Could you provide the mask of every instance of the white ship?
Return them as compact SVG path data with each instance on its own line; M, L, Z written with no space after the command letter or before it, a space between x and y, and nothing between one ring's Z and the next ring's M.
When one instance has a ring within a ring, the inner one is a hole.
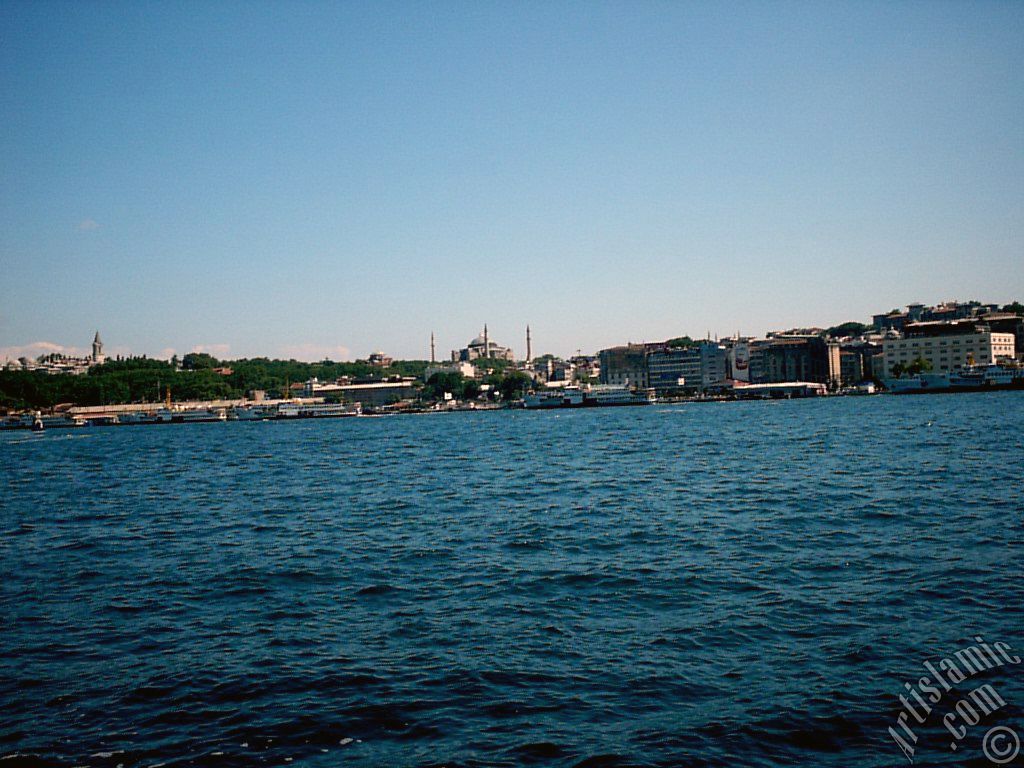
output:
M590 385L583 388L573 385L561 389L527 393L522 401L527 409L594 407L637 405L647 405L655 402L654 391L649 389L633 390L626 386L604 385Z
M1015 365L1003 365L996 363L985 365L968 365L955 369L949 375L950 387L959 390L982 388L989 389L1012 389L1024 388L1024 369Z
M246 421L256 421L272 419L277 415L277 409L273 406L260 406L237 406L232 409L229 417L233 420Z
M82 419L78 417L69 415L42 415L40 418L44 428L48 429L55 428L73 428L86 426L86 422Z
M120 425L141 425L165 423L171 423L171 411L155 412L146 412L134 411L132 412L122 412L117 415L117 423Z
M158 416L163 417L165 414L170 413L170 423L222 422L227 420L227 415L225 409L190 409L179 411L159 411Z
M583 394L578 386L568 386L563 388L527 393L524 398L525 407L531 409L583 407Z
M654 389L631 389L625 386L605 385L592 385L584 391L584 406L600 407L605 406L648 405L656 401Z
M284 403L278 406L276 418L281 419L346 417L357 416L361 414L361 403L350 404L344 403Z
M949 374L920 374L918 375L906 376L895 379L887 379L885 383L887 388L895 394L926 392L948 390L950 386Z
M17 429L31 429L35 431L41 431L45 429L60 428L72 428L86 426L85 421L78 417L67 415L43 415L38 412L9 416L0 423L0 429L8 430Z
M917 393L947 391L960 392L988 389L1013 389L1024 388L1024 368L995 364L986 365L966 365L958 367L947 373L929 373L886 380L886 386L895 394Z

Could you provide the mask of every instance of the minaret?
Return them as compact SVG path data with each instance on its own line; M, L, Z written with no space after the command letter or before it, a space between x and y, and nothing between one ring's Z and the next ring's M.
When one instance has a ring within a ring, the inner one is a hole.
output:
M532 359L532 354L531 333L529 325L527 325L526 330L526 363L529 364Z
M430 360L433 365L436 361L435 358L435 339L434 334L435 333L431 332L430 349Z
M483 331L484 341L484 358L491 358L488 332L487 324L485 323Z
M92 362L99 363L103 361L103 355L102 350L103 344L98 330L97 329L92 346Z

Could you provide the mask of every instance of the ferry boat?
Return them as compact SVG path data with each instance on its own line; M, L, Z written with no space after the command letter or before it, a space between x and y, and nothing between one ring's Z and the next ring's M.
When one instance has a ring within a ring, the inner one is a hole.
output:
M896 379L887 379L885 383L887 388L894 394L905 394L948 390L950 385L949 374L918 374L920 375L907 376Z
M361 403L283 403L278 406L276 417L278 419L321 418L353 417L361 414Z
M277 414L277 409L273 406L237 406L232 409L229 415L229 419L241 421L257 421L273 419Z
M633 405L647 405L655 402L654 389L639 389L635 390L625 386L607 385L591 385L584 388L572 385L559 389L527 393L523 400L524 408L531 409L622 406Z
M949 374L950 389L957 391L967 391L975 389L1015 389L1024 388L1024 368L994 363L986 365L963 366L953 371Z
M118 425L143 425L165 423L170 423L171 419L171 411L157 412L145 412L134 411L118 413L117 420Z
M840 394L848 396L866 396L876 394L876 388L874 382L865 382L863 383L843 388L840 392Z
M947 373L924 373L919 375L886 380L886 385L894 394L915 394L931 392L966 392L988 390L1024 389L1024 368L995 364L988 365L967 365L959 367Z
M90 427L103 427L116 426L120 424L120 420L116 414L97 414L84 417L82 417L83 424Z
M74 428L86 426L86 422L82 419L76 416L60 414L61 415L42 415L38 417L44 429L59 428Z
M653 404L656 400L654 389L631 389L625 386L605 385L593 385L584 390L584 406L600 407L607 406L645 405Z
M583 407L583 394L578 386L568 386L563 388L527 393L524 398L524 406L529 409L564 408Z
M986 367L983 373L983 386L1024 386L1024 369L995 365L991 365Z
M162 411L158 412L159 416L163 417L166 413L170 413L170 423L177 423L221 422L228 420L225 409L191 409L180 411Z
M0 423L0 430L8 430L29 429L35 431L41 431L54 428L73 428L86 426L85 421L78 417L66 415L43 415L39 412L31 412L18 415L13 415L6 418Z

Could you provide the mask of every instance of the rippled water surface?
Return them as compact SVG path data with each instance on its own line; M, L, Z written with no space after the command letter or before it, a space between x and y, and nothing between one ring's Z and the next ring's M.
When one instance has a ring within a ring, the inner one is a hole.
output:
M969 644L976 635L1024 649L1024 393L665 406L562 412L494 412L292 423L230 423L0 434L0 767L46 763L62 765L567 766L888 766L908 763L887 732L898 716L903 683L924 674L921 665ZM952 752L950 735L935 718L921 732L917 764L964 765L980 759L981 724ZM986 723L1024 726L1024 666L996 669L985 676L1008 703Z

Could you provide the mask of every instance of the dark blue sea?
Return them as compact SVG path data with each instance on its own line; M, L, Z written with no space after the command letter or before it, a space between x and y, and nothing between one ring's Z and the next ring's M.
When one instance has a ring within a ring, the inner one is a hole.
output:
M0 434L0 765L115 766L894 766L911 764L888 730L904 709L898 697L933 664L982 638L1024 655L1024 393L1002 393L700 404L553 412L508 411L276 423L230 423ZM955 686L915 730L914 765L992 765L980 747L988 729L1000 726L1024 735L1024 665L1005 664ZM984 681L1006 702L955 740L942 715Z

